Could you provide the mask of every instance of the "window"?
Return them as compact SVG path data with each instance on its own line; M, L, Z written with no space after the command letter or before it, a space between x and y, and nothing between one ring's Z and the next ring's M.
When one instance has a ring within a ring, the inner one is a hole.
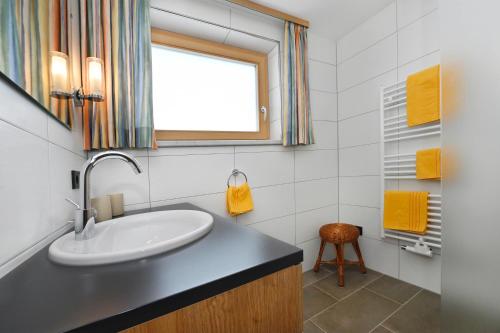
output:
M267 115L268 106L267 55L260 53L157 29L152 29L153 112L157 138L161 140L234 140L269 139L269 121Z

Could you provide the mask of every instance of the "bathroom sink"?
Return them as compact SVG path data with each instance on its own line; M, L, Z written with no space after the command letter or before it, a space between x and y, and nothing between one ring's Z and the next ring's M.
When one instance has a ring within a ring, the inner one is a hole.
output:
M213 217L208 213L192 210L169 210L133 215L114 219L96 224L91 238L84 240L75 240L75 233L73 232L64 235L53 242L49 249L49 256L51 260L61 264L78 266L108 264L148 257L171 250L192 242L207 234L211 230L213 223Z

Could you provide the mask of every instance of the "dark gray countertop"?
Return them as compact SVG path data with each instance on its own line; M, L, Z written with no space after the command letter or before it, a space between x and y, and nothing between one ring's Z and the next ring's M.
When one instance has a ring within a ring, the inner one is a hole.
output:
M0 280L0 332L54 332L77 331L107 332L120 330L157 317L236 287L300 262L303 257L302 250L243 226L236 225L219 216L212 214L214 218L214 229L201 239L178 249L149 258L111 265L79 267L62 266L51 262L48 258L48 246L43 249ZM160 210L183 209L203 210L189 204L180 204L138 211L134 213Z

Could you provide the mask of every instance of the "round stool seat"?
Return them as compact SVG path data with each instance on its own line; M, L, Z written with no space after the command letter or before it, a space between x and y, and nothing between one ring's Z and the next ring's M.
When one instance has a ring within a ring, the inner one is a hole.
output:
M349 224L341 223L332 223L321 226L319 232L321 239L327 242L337 244L347 243L351 243L356 240L357 240L360 234L358 228L353 225Z

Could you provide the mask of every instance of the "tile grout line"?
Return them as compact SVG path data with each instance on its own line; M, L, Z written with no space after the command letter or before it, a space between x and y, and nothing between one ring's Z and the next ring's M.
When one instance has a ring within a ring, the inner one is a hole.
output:
M440 51L440 47L439 49L436 49L409 61L400 65L399 65L381 73L377 74L376 75L363 80L351 86L347 87L342 90L338 89L337 94L341 94L347 91L357 87L370 81L378 78L384 75L389 73L394 70L398 71L401 67L405 66L422 59L423 58L432 54Z
M326 331L322 329L324 328L322 328L315 323L313 321L309 320L310 323L316 327L322 332L325 333L329 333Z
M339 126L340 128L339 119L339 95L338 68L337 66L335 71L336 89L337 98L336 99L336 120L337 118L336 130L337 162L337 177L339 180L340 174L340 139ZM337 207L338 205L337 214L337 221L340 221L340 180L337 183ZM335 45L336 64L338 64L338 42L336 42Z
M382 294L371 289L367 286L363 289L365 289L370 292L374 294L390 301L397 304L399 307L402 303L385 295ZM418 294L418 291L417 292Z
M391 333L397 333L392 330L388 328L381 324L378 326L376 327L382 327Z
M377 327L382 326L383 323L394 315L399 311L406 305L419 295L424 289L420 289L416 294L411 297L405 302L403 303L395 310L385 318L376 326L372 329L369 333L374 331ZM385 326L384 328L386 328Z
M317 280L304 285L303 284L303 289L312 285L328 277L334 273L335 272L328 271L329 273L325 276Z
M342 301L346 300L349 297L353 295L357 292L364 288L364 286L368 285L368 284L376 281L385 275L381 274L381 276L380 276L369 282L368 282L359 288L355 290L351 293L347 295L340 299L337 298L326 292L320 288L313 286L315 288L327 295L334 298L334 299L338 301L331 305L314 315L309 318L308 320L314 319L315 318L321 314L332 308L336 305Z
M398 22L397 20L398 16L396 12L396 29L392 32L373 43L367 46L346 58L340 61L341 62L337 61L337 67L345 63L371 48L376 45L382 41L395 34L399 33L399 31L403 30L409 26L428 16L440 8L435 8L430 11L402 26L398 28ZM341 40L349 34L358 28L361 25L358 25L346 35L343 36L340 40ZM396 5L396 10L397 12L397 1L395 1ZM377 12L374 16L378 14Z

